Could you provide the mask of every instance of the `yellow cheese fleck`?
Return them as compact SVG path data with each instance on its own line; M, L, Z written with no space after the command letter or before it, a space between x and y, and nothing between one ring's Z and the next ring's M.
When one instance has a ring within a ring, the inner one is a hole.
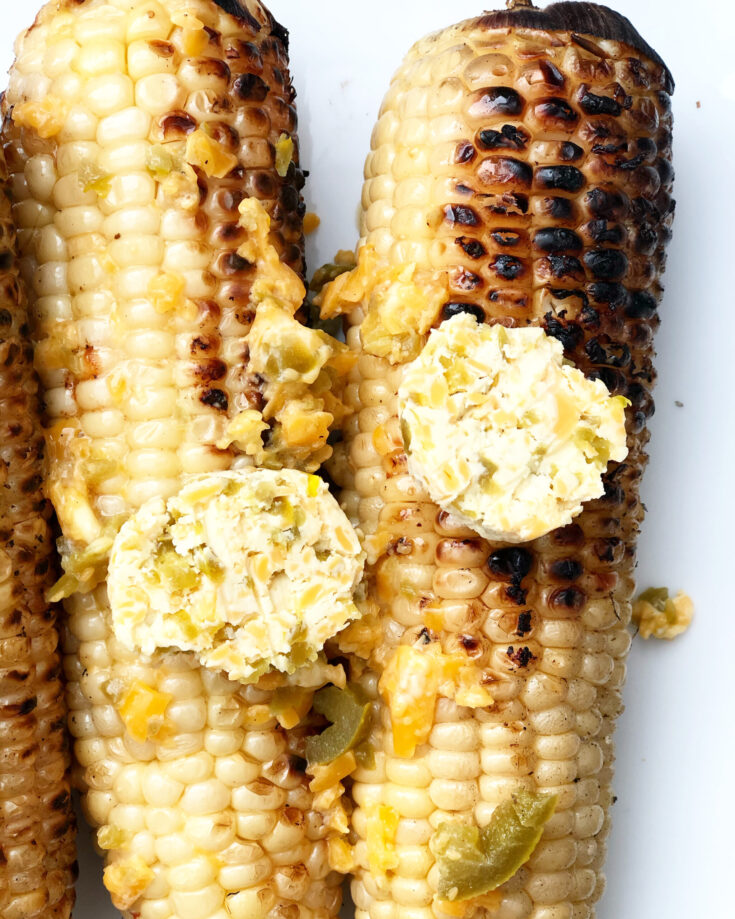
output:
M157 312L164 314L177 310L182 306L185 287L185 281L183 277L171 272L158 274L149 284L148 291L154 307Z
M205 133L204 129L197 129L188 136L186 146L185 159L191 166L200 168L208 177L225 178L238 164L238 158L226 150L222 144Z
M304 217L303 227L305 235L310 235L316 231L321 224L321 220L317 214L313 212L307 212Z
M158 733L163 725L166 710L173 697L167 693L161 693L137 679L125 694L118 706L118 711L130 735L139 742L144 742Z
M279 176L285 177L293 160L294 152L294 140L288 135L282 132L276 144L276 161L275 159L276 170Z
M674 598L670 597L666 588L646 590L636 601L633 607L633 621L638 627L640 636L645 639L653 638L671 640L680 635L688 629L693 619L694 607L692 599L684 592L678 592Z
M310 770L313 777L309 785L310 791L314 793L321 792L335 785L345 778L353 773L356 768L357 764L354 752L350 749L329 763L321 765L311 765Z
M315 497L318 493L321 481L322 481L320 477L316 475L310 475L308 481L307 489L307 493L309 497Z
M50 95L38 102L30 101L18 104L13 107L11 115L13 122L19 127L33 129L41 139L50 139L58 135L64 126L68 113L68 105L57 97Z
M111 896L113 905L121 911L129 911L154 879L154 873L140 855L133 855L106 867L103 874L103 882Z
M355 857L353 847L345 840L341 838L333 838L328 841L328 856L329 866L331 870L346 874L350 873L355 868Z
M216 442L217 449L226 450L232 443L245 454L254 457L256 462L260 461L264 454L262 436L263 432L268 430L268 424L264 421L261 413L254 409L247 409L237 414L227 425L225 436Z
M400 817L399 813L392 807L382 804L368 808L366 837L368 860L370 871L376 874L384 874L397 868L399 861L395 843Z

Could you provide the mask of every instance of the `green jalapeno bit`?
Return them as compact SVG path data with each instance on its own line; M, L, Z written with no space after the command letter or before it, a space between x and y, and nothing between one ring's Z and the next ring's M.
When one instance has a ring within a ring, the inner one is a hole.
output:
M343 690L330 684L315 695L313 708L316 712L325 716L332 723L321 734L308 738L306 744L307 758L310 764L325 764L333 761L343 754L359 745L365 738L370 726L370 705L358 687L350 685Z

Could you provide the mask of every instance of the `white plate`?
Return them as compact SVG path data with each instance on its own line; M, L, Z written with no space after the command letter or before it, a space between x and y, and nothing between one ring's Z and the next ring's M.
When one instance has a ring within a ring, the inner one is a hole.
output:
M644 498L649 512L640 543L639 585L666 584L689 591L696 601L695 627L673 644L634 644L626 693L627 710L617 735L617 802L607 867L608 885L597 919L684 919L733 916L729 878L733 871L735 826L731 774L735 748L732 711L735 610L729 577L735 566L725 532L733 522L735 343L735 61L735 6L727 0L609 0L666 59L678 83L674 97L677 218L669 260L659 339L657 406ZM355 242L362 169L373 122L390 77L410 44L424 33L480 12L482 0L368 0L272 0L273 12L291 31L292 67L299 96L303 164L312 171L306 190L308 207L322 216L322 227L308 242L312 268ZM81 829L81 875L75 919L112 919L116 916L99 881L100 867ZM34 3L3 1L0 68L5 69L12 59L11 37L29 23Z

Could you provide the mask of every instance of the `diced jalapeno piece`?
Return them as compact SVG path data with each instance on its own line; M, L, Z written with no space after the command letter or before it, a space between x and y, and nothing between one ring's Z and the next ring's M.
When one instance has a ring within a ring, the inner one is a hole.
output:
M438 890L440 898L450 901L468 900L492 891L512 877L529 858L539 842L545 825L553 814L557 801L556 795L540 794L520 790L509 800L496 808L488 825L482 829L459 822L449 822L440 824L431 841L431 848L437 860L439 871Z
M365 738L370 726L370 704L357 686L349 685L343 690L330 684L315 695L313 708L316 712L325 716L332 723L321 734L308 738L306 745L307 760L312 764L323 764L328 763L360 744Z
M667 602L669 599L669 592L666 587L656 588L651 587L639 595L639 600L648 603L660 612L665 612Z

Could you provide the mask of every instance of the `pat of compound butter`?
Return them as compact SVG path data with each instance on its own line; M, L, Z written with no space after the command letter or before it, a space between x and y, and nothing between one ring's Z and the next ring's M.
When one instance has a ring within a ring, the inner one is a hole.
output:
M624 410L628 400L612 396L600 380L590 380L564 360L562 344L539 329L480 325L468 314L459 314L433 331L420 355L405 370L399 390L399 414L410 473L423 482L434 501L484 537L494 541L517 543L532 540L569 523L582 510L583 503L604 494L602 476L610 460L623 461L627 454Z
M364 558L357 535L322 479L296 470L245 469L192 477L172 499L150 499L122 526L113 545L108 576L108 588L115 636L127 647L150 655L159 649L174 648L194 652L204 666L224 670L231 678L250 683L271 668L287 672L315 659L326 641L359 615L352 596L362 574Z

